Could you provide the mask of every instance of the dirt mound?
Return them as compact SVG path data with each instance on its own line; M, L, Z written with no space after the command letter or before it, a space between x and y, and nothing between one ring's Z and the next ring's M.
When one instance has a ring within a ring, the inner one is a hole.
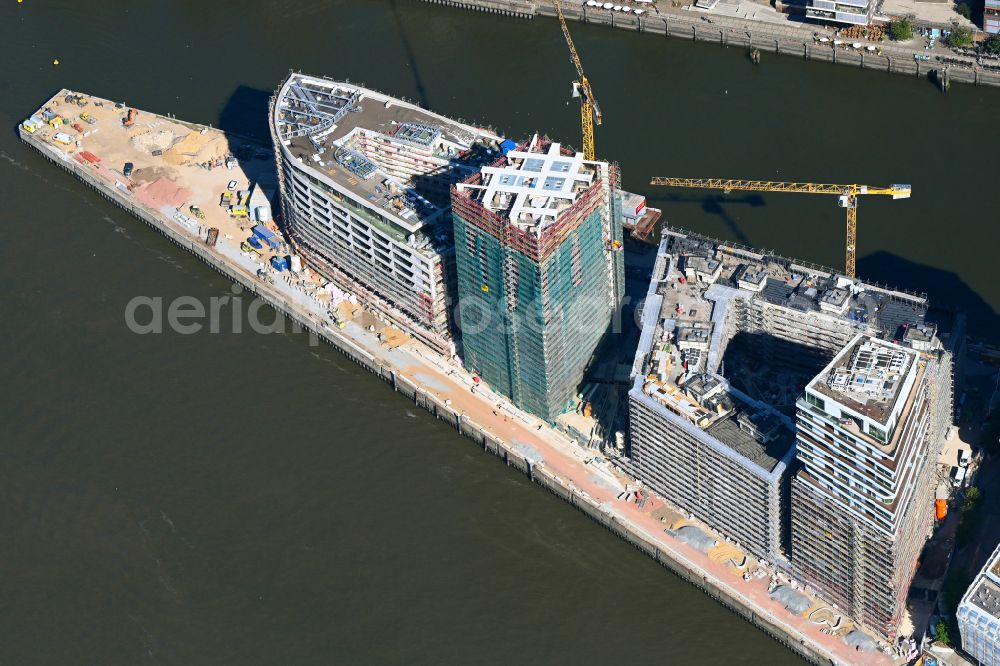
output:
M169 150L164 153L164 160L173 165L184 165L210 162L223 157L228 154L228 145L224 138L216 133L208 133L190 132L179 141L172 145Z
M174 143L177 138L175 134L167 130L149 131L135 136L130 139L131 145L136 149L147 153L151 153L156 150L165 151L169 149Z
M179 186L173 181L165 177L161 177L142 186L136 193L136 199L157 210L166 205L176 208L184 204L190 197L190 191L186 188Z

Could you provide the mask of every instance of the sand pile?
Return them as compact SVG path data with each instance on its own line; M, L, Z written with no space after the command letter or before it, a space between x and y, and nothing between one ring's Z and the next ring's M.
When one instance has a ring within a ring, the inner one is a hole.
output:
M171 132L167 130L149 131L135 136L130 139L131 145L136 149L147 153L151 153L155 150L166 151L173 145L177 137Z
M173 165L178 165L198 164L212 161L225 157L229 151L227 143L223 137L214 132L202 134L198 132L192 132L187 134L179 141L172 145L169 150L164 153L164 160Z
M184 204L190 197L190 190L180 186L168 178L160 177L150 183L143 185L135 194L136 198L143 203L157 210L166 205L176 208Z

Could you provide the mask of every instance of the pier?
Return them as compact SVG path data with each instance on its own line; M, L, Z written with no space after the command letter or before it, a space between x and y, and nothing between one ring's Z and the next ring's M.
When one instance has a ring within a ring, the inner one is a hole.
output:
M19 126L19 136L26 145L181 248L193 254L223 276L268 303L273 308L391 386L397 393L451 426L481 447L586 515L813 664L858 663L858 653L840 639L822 633L821 627L802 615L794 615L769 596L767 579L744 580L734 569L666 533L664 520L653 512L665 504L656 498L645 508L620 499L624 489L637 485L591 450L583 449L547 424L514 408L459 367L413 340L391 347L358 321L346 321L343 328L331 324L327 306L288 281L261 279L259 258L238 249L243 225L203 198L225 188L226 181L255 182L261 178L242 163L231 169L170 162L160 149L139 138L157 132L187 132L180 140L196 135L206 145L217 139L227 146L247 143L218 130L139 110L134 128L123 126L118 116L128 116L111 102L91 97L87 109L98 121L72 135L70 144L54 141L61 129L43 126L31 132ZM177 188L190 192L184 202L148 204L156 179L139 184L118 170L125 161L169 175ZM67 115L81 112L62 101L70 92L63 90L43 105ZM193 200L209 217L203 224L184 215ZM208 223L220 228L216 246L210 246L205 239ZM880 653L863 654L866 663L889 664L894 662ZM262 169L267 160L255 157L256 167Z

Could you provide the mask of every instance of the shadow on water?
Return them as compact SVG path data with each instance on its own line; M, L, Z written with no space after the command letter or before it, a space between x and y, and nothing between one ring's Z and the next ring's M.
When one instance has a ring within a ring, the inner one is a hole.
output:
M406 60L413 72L413 76L419 100L419 104L423 109L431 109L427 93L426 88L423 82L413 51L411 43L407 35L405 24L400 17L396 0L390 0L390 5L393 16L399 35L401 44L405 53Z
M766 206L765 198L758 194L750 194L734 196L730 195L689 195L669 193L658 193L654 203L666 211L669 204L687 204L698 203L705 213L719 217L731 233L733 239L744 245L753 246L751 241L739 224L726 209L726 204L745 204L755 208Z
M863 280L881 283L904 290L927 293L932 308L963 311L967 314L969 333L995 339L1000 328L1000 314L954 272L913 262L897 255L882 250L858 259L858 274Z
M268 126L268 106L272 92L241 85L233 92L220 112L216 127L227 133L249 137L270 144L270 134Z

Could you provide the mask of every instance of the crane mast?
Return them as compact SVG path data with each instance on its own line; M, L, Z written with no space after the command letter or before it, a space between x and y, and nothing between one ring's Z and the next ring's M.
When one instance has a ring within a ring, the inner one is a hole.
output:
M574 96L580 97L581 105L582 146L585 159L595 160L595 152L594 126L602 124L602 114L588 79L583 68L582 63L569 30L562 8L560 0L553 0L564 37L570 52L571 60L576 69L578 78L574 83Z

